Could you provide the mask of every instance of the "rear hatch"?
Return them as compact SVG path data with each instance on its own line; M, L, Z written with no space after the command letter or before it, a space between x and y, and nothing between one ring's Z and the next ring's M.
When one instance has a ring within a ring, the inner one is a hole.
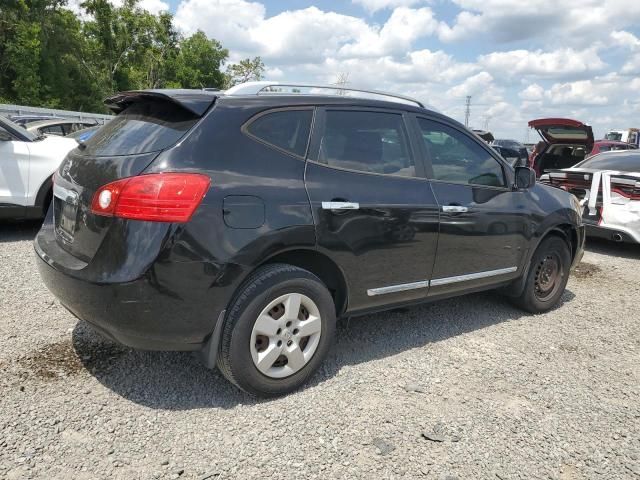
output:
M562 144L587 145L590 151L593 145L594 139L592 127L576 120L561 118L545 118L543 119L531 120L528 124L530 128L536 129L543 140L550 144Z
M53 219L57 243L66 251L84 262L90 262L112 224L124 220L92 214L91 203L95 192L101 187L116 180L141 174L162 151L175 145L199 120L215 101L216 96L208 92L181 90L124 92L104 101L118 116L102 127L89 139L70 152L59 168L54 177Z

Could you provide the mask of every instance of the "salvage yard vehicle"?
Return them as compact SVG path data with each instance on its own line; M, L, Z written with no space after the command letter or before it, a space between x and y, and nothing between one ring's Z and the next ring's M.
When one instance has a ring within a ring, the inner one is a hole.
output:
M80 130L95 126L98 124L94 121L86 121L62 119L49 119L47 120L43 120L31 122L23 127L28 131L36 135L47 135L66 136Z
M67 154L78 145L76 141L70 139L37 135L27 131L4 117L0 116L0 219L8 219L41 218L46 215L52 196L52 184L51 177Z
M569 169L551 171L541 177L540 181L570 192L578 198L583 206L583 220L588 235L623 242L640 243L640 151L636 150L607 152L591 157Z
M611 140L599 140L595 141L593 147L591 151L587 156L588 157L596 155L599 153L610 151L625 150L637 149L638 147L632 144L626 142Z
M594 140L592 127L576 120L561 118L546 118L529 121L528 126L536 129L545 143L544 147L533 154L530 159L530 166L536 171L536 175L540 176L550 170L568 168L582 161L593 148Z
M618 130L611 130L605 134L605 139L610 140L619 141L633 145L640 149L640 129L636 128L628 128L630 129Z
M397 95L342 88L337 96L334 86L283 85L272 82L248 82L221 93L198 90L155 90L122 92L105 101L117 116L69 154L54 176L54 203L34 243L42 280L66 308L107 337L134 348L200 351L207 367L218 366L227 379L251 394L265 396L281 395L300 387L324 360L334 337L336 318L364 314L498 287L525 311L542 312L555 308L564 292L570 269L583 255L584 233L579 204L570 193L535 182L534 172L527 167L511 168L495 151L458 122L425 108L419 101Z

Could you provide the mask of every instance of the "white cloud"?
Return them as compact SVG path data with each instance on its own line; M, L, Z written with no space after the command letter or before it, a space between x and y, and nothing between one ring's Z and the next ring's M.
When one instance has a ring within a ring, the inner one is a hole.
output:
M448 42L465 40L485 36L501 42L506 42L530 39L540 39L549 45L553 44L588 45L597 40L607 39L609 32L631 26L635 26L640 19L640 9L632 8L628 0L566 0L560 4L555 0L524 1L520 0L452 0L463 10L450 25L444 24L440 30L440 39Z
M640 48L640 39L633 34L629 32L625 31L613 31L610 35L612 41L614 45L622 46L634 50Z
M163 11L167 11L171 8L168 3L161 0L141 0L138 5L141 8L148 11L153 14L157 14ZM87 15L81 5L84 0L69 0L65 6L81 18L86 20L92 17ZM117 7L121 7L124 3L123 0L110 0L111 4Z
M608 97L598 93L591 80L562 83L557 83L553 85L546 95L550 100L552 104L571 105L606 105L608 102Z
M544 95L544 88L540 85L535 83L531 84L519 93L519 97L527 101L538 101L542 99Z
M170 7L168 3L161 0L141 0L139 4L140 7L150 12L151 13L155 14L159 13L163 11L168 11Z
M265 8L262 3L239 0L183 0L178 6L175 16L175 22L178 28L187 33L192 33L198 30L202 30L210 36L222 41L227 49L242 49L259 48L259 44L252 44L247 38L248 29L259 27L265 16Z
M385 24L379 30L371 26L361 33L355 42L347 44L341 47L339 54L347 57L370 56L378 56L393 53L400 53L405 54L416 40L422 37L431 35L436 31L438 24L429 8L412 9L404 7L395 9Z
M392 8L403 6L411 6L422 2L425 0L352 0L353 4L358 4L365 8L368 12L373 13L379 10L387 9Z
M504 52L496 52L481 56L478 62L486 69L507 76L519 76L526 75L548 77L556 77L569 74L573 75L593 72L602 70L607 65L599 58L596 47L576 52L572 47L548 52L521 50L516 50Z

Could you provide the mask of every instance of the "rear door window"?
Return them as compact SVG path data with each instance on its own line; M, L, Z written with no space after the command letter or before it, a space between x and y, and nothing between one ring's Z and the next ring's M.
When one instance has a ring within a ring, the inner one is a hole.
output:
M251 136L262 142L286 151L300 157L304 157L306 153L311 125L313 111L310 109L299 110L291 109L267 112L256 117L246 126L246 132Z
M325 116L324 133L320 144L319 161L331 166L370 173L415 177L417 172L409 151L407 136L405 131L403 118L401 114L369 111L349 111L327 110Z
M134 103L101 128L85 142L86 147L83 152L85 155L100 156L111 156L130 155L160 151L174 145L197 121L199 117L183 108L167 101L155 100Z

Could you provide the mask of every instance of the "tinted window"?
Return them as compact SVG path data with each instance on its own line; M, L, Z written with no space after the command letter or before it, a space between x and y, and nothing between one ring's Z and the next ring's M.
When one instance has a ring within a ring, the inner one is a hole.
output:
M319 160L331 166L366 172L414 177L416 176L415 167L408 150L407 139L404 129L402 116L398 114L371 112L345 111L326 111L325 129L320 148Z
M198 118L190 112L167 101L147 101L135 103L127 108L95 133L86 143L85 154L100 156L127 155L159 151L173 145L194 125Z
M627 151L614 153L606 153L594 156L576 165L575 167L604 170L615 170L631 172L640 172L640 153L636 150L631 150Z
M312 115L312 110L309 109L305 110L289 110L277 111L265 114L258 117L251 122L247 128L248 132L255 137L264 142L283 149L301 157L305 156L308 142Z
M475 141L468 136L446 125L424 119L418 119L423 139L431 159L434 179L451 182L493 186L505 186L504 174L500 163Z
M64 134L63 130L61 125L54 125L52 126L44 127L40 129L40 132L44 134L63 136Z

